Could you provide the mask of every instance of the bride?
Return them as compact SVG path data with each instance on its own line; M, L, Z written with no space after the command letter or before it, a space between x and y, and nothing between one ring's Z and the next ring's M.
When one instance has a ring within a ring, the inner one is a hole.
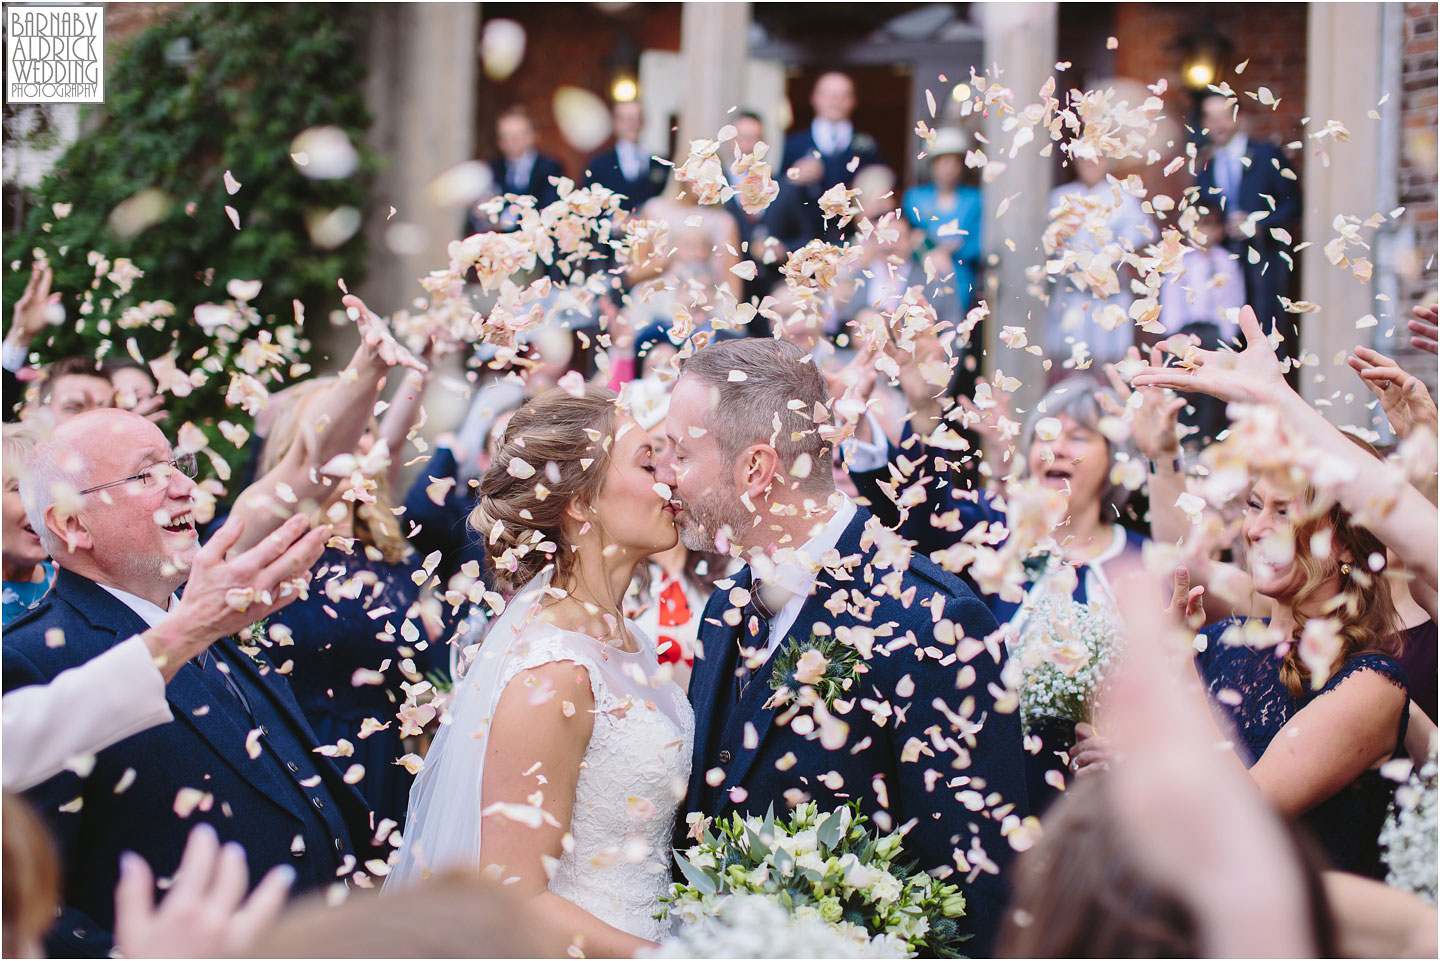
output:
M588 956L630 956L661 937L657 898L669 890L671 829L689 777L694 718L684 694L658 665L653 643L619 612L635 567L647 557L675 546L673 514L654 486L655 453L646 432L617 404L615 393L591 385L580 398L554 388L515 413L480 487L481 500L470 521L482 537L501 588L518 588L465 673L412 792L400 856L386 880L387 889L411 884L449 868L482 869L501 878L511 890L536 898Z

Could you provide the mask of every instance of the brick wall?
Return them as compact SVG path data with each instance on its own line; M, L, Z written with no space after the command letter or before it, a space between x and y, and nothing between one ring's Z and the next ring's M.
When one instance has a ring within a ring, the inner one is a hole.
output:
M636 50L680 50L680 3L631 4L614 14L606 12L604 4L566 2L542 4L520 3L485 3L481 13L486 20L497 18L513 19L524 27L528 38L524 60L514 74L501 83L493 83L481 74L475 121L475 155L484 159L495 155L495 119L502 111L517 104L525 107L535 124L539 149L556 157L569 176L579 179L586 156L563 140L552 113L552 96L562 84L583 88L607 99L609 78L606 63L624 31L628 31Z
M1401 109L1402 143L1399 200L1406 208L1405 220L1414 231L1414 255L1401 263L1399 316L1408 317L1411 307L1427 298L1434 299L1436 288L1437 224L1437 3L1405 3ZM1429 383L1435 383L1435 360L1428 357Z
M177 3L153 2L137 2L133 3L110 3L105 5L105 25L107 45L111 45L128 39L164 18L168 12L181 5Z

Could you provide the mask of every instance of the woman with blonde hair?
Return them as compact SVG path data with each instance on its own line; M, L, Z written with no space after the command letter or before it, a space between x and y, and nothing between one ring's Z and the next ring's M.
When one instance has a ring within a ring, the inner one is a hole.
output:
M316 569L309 595L277 613L261 628L274 645L270 656L288 676L296 698L321 743L337 745L337 761L344 768L360 767L358 786L377 817L402 823L412 776L398 762L407 752L403 737L419 732L409 722L396 719L397 708L406 701L405 684L419 684L428 674L449 669L446 650L430 632L422 614L419 563L403 533L392 496L392 467L377 436L390 432L373 422L352 457L337 458L320 469L338 479L325 502L295 505L324 515L336 530ZM260 468L262 476L300 447L309 447L326 414L319 407L335 378L317 378L289 390L265 441Z
M1322 486L1296 464L1284 464L1268 446L1263 455L1268 461L1249 493L1241 532L1255 593L1271 600L1269 622L1225 620L1210 626L1196 664L1216 710L1228 714L1237 732L1236 745L1261 793L1284 815L1308 825L1337 868L1381 878L1378 837L1394 787L1379 771L1388 760L1403 755L1410 720L1406 676L1397 659L1400 627L1386 570L1387 546L1415 576L1411 591L1433 617L1435 607L1437 511L1397 468L1358 447L1285 384L1283 368L1248 306L1238 318L1247 346L1240 354L1190 350L1184 368L1153 366L1134 376L1134 385L1203 392L1229 403L1269 407L1277 416L1288 444L1325 458L1328 482ZM1077 744L1074 763L1079 771L1108 762L1110 750L1102 737ZM1177 573L1177 600L1187 577Z

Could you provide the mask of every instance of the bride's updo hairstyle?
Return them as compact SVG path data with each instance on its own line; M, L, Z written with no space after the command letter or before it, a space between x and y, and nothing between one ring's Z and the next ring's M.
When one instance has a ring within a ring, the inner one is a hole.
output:
M615 426L617 393L603 387L588 385L580 398L560 388L550 389L514 412L492 461L480 480L480 499L468 523L484 538L487 557L500 590L509 593L518 589L553 563L557 583L566 580L575 554L563 531L566 508L577 499L587 505L600 493L607 470Z

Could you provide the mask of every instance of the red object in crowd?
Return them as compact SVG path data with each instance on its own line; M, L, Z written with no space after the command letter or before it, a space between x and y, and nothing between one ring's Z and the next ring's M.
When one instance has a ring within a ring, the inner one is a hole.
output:
M666 574L658 602L658 622L661 629L658 636L659 659L661 663L681 664L682 660L686 666L693 666L694 657L693 650L684 650L677 638L670 634L665 633L664 629L687 625L691 619L691 612L682 583Z

